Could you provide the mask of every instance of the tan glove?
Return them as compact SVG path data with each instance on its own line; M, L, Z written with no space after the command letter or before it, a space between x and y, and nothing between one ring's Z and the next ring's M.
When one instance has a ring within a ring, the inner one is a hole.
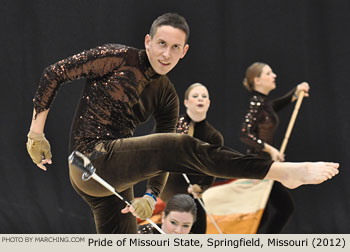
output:
M43 159L51 159L52 155L50 149L50 145L48 141L43 133L41 134L35 133L30 131L27 136L28 136L28 140L26 144L27 148L27 150L30 156L35 164L39 164L41 163Z
M156 202L151 196L145 195L141 198L139 198L135 199L131 202L134 209L135 209L134 214L142 220L144 220L151 217L153 215L153 211L155 208Z
M202 189L198 184L194 184L192 185L188 188L188 192L194 196L194 198L201 198L203 193Z

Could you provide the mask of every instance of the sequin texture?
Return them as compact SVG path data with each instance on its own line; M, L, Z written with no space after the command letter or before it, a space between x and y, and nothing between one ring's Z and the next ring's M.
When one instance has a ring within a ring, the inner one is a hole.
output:
M117 44L107 44L80 53L51 65L45 69L40 80L38 89L33 100L36 113L49 109L61 85L82 78L87 79L83 93L77 110L72 129L70 150L78 150L87 155L91 154L98 143L132 136L135 129L139 124L144 122L154 114L157 126L156 132L174 132L178 114L178 98L173 86L167 77L158 75L150 65L145 51ZM157 106L163 108L162 112L157 113Z
M138 229L137 233L140 234L160 234L158 230L150 224L144 224L146 225L142 225L138 227Z
M188 134L189 130L189 127L190 121L186 120L185 116L181 116L178 121L177 125L176 126L176 133L184 134Z
M279 119L276 113L278 111L290 103L295 90L294 89L285 95L279 98L273 100L269 100L267 96L256 91L253 91L253 94L249 101L249 107L242 124L240 135L241 140L249 146L248 153L257 153L261 152L264 147L265 142L271 145L273 145L275 131L279 123Z

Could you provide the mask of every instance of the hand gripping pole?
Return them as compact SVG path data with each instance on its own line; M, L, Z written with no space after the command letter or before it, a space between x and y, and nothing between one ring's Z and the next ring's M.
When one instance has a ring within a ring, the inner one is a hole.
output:
M82 179L82 180L86 181L92 178L102 185L103 186L110 191L125 203L126 205L131 206L131 203L130 203L117 192L114 187L113 187L100 177L96 174L96 170L93 166L91 162L86 156L81 153L77 151L73 151L69 157L68 160L70 164L79 169L83 172ZM145 219L155 228L162 234L166 233L161 229L149 218Z

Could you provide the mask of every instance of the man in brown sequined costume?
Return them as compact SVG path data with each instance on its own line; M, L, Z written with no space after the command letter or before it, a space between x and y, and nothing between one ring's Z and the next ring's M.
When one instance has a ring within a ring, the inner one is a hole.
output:
M338 164L330 163L276 163L253 156L241 154L228 148L202 144L198 140L186 135L174 134L179 109L178 98L174 88L166 75L185 55L189 47L187 41L189 34L188 26L184 18L176 14L164 14L156 19L152 25L150 33L145 36L145 50L140 50L123 45L109 44L85 51L51 65L44 70L34 100L34 111L26 148L34 162L39 168L46 170L45 164L51 164L50 146L43 133L44 127L49 109L60 86L65 83L82 78L87 79L83 94L77 109L71 132L70 150L78 150L89 157L96 169L97 174L118 190L123 197L132 202L132 207L126 209L123 202L93 180L82 181L80 172L70 167L70 177L73 186L78 193L90 206L94 215L97 233L136 233L136 220L133 215L143 218L151 216L155 203L155 199L162 190L169 172L193 174L203 174L227 178L267 178L280 181L289 187L296 187L306 183L320 183L334 176L338 171ZM141 137L132 137L135 128L153 115L156 122L155 134ZM139 199L133 200L133 185L148 178L147 188L145 196Z

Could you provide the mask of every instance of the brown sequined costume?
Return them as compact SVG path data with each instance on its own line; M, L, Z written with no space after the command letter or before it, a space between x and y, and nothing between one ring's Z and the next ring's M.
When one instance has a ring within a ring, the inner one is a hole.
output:
M262 150L265 142L272 146L275 132L279 123L279 119L276 113L289 104L290 104L296 89L293 89L285 95L277 99L269 100L267 96L254 90L249 102L249 108L241 129L241 140L248 145L247 153L254 154L267 159L271 159L270 155ZM280 233L289 220L291 215L294 210L294 204L291 196L288 190L278 182L274 182L269 199L265 208L263 216L257 233Z
M194 122L194 130L193 137L194 137L204 142L214 145L223 146L224 140L222 134L217 130L205 119L199 122ZM172 197L177 194L187 194L188 185L184 178L182 174L178 174L170 173L166 184L161 195L161 199L166 202ZM191 233L202 233L202 234L206 233L206 214L204 210L196 199L197 210L197 214L196 221L193 225L191 229ZM196 184L200 185L203 192L209 188L213 184L215 177L208 176L188 175L191 184ZM182 134L188 134L189 124L190 126L191 118L186 114L180 117L176 127L176 132Z
M137 233L140 234L160 234L160 232L154 227L150 224L144 224L146 225L142 225L138 226L138 228ZM160 228L161 228L161 225L157 224Z
M162 190L169 172L192 174L196 175L203 174L227 178L237 177L254 178L263 178L267 173L272 162L248 155L243 155L228 148L211 145L204 145L199 141L189 136L166 132L174 132L178 115L178 97L172 84L166 76L156 74L149 62L145 51L121 45L108 44L78 54L56 63L46 68L41 78L37 92L34 99L34 106L37 113L49 109L61 84L81 78L87 79L84 91L73 122L71 133L70 150L77 150L89 156L96 169L96 173L119 191L122 196L129 200L133 199L133 185L145 179L149 179L147 186L157 196ZM126 205L94 180L82 181L80 172L70 167L70 176L73 187L90 206L94 215L97 231L101 233L136 233L136 219L130 214L121 214L120 210ZM140 137L131 137L136 127L151 116L155 117L157 134Z

